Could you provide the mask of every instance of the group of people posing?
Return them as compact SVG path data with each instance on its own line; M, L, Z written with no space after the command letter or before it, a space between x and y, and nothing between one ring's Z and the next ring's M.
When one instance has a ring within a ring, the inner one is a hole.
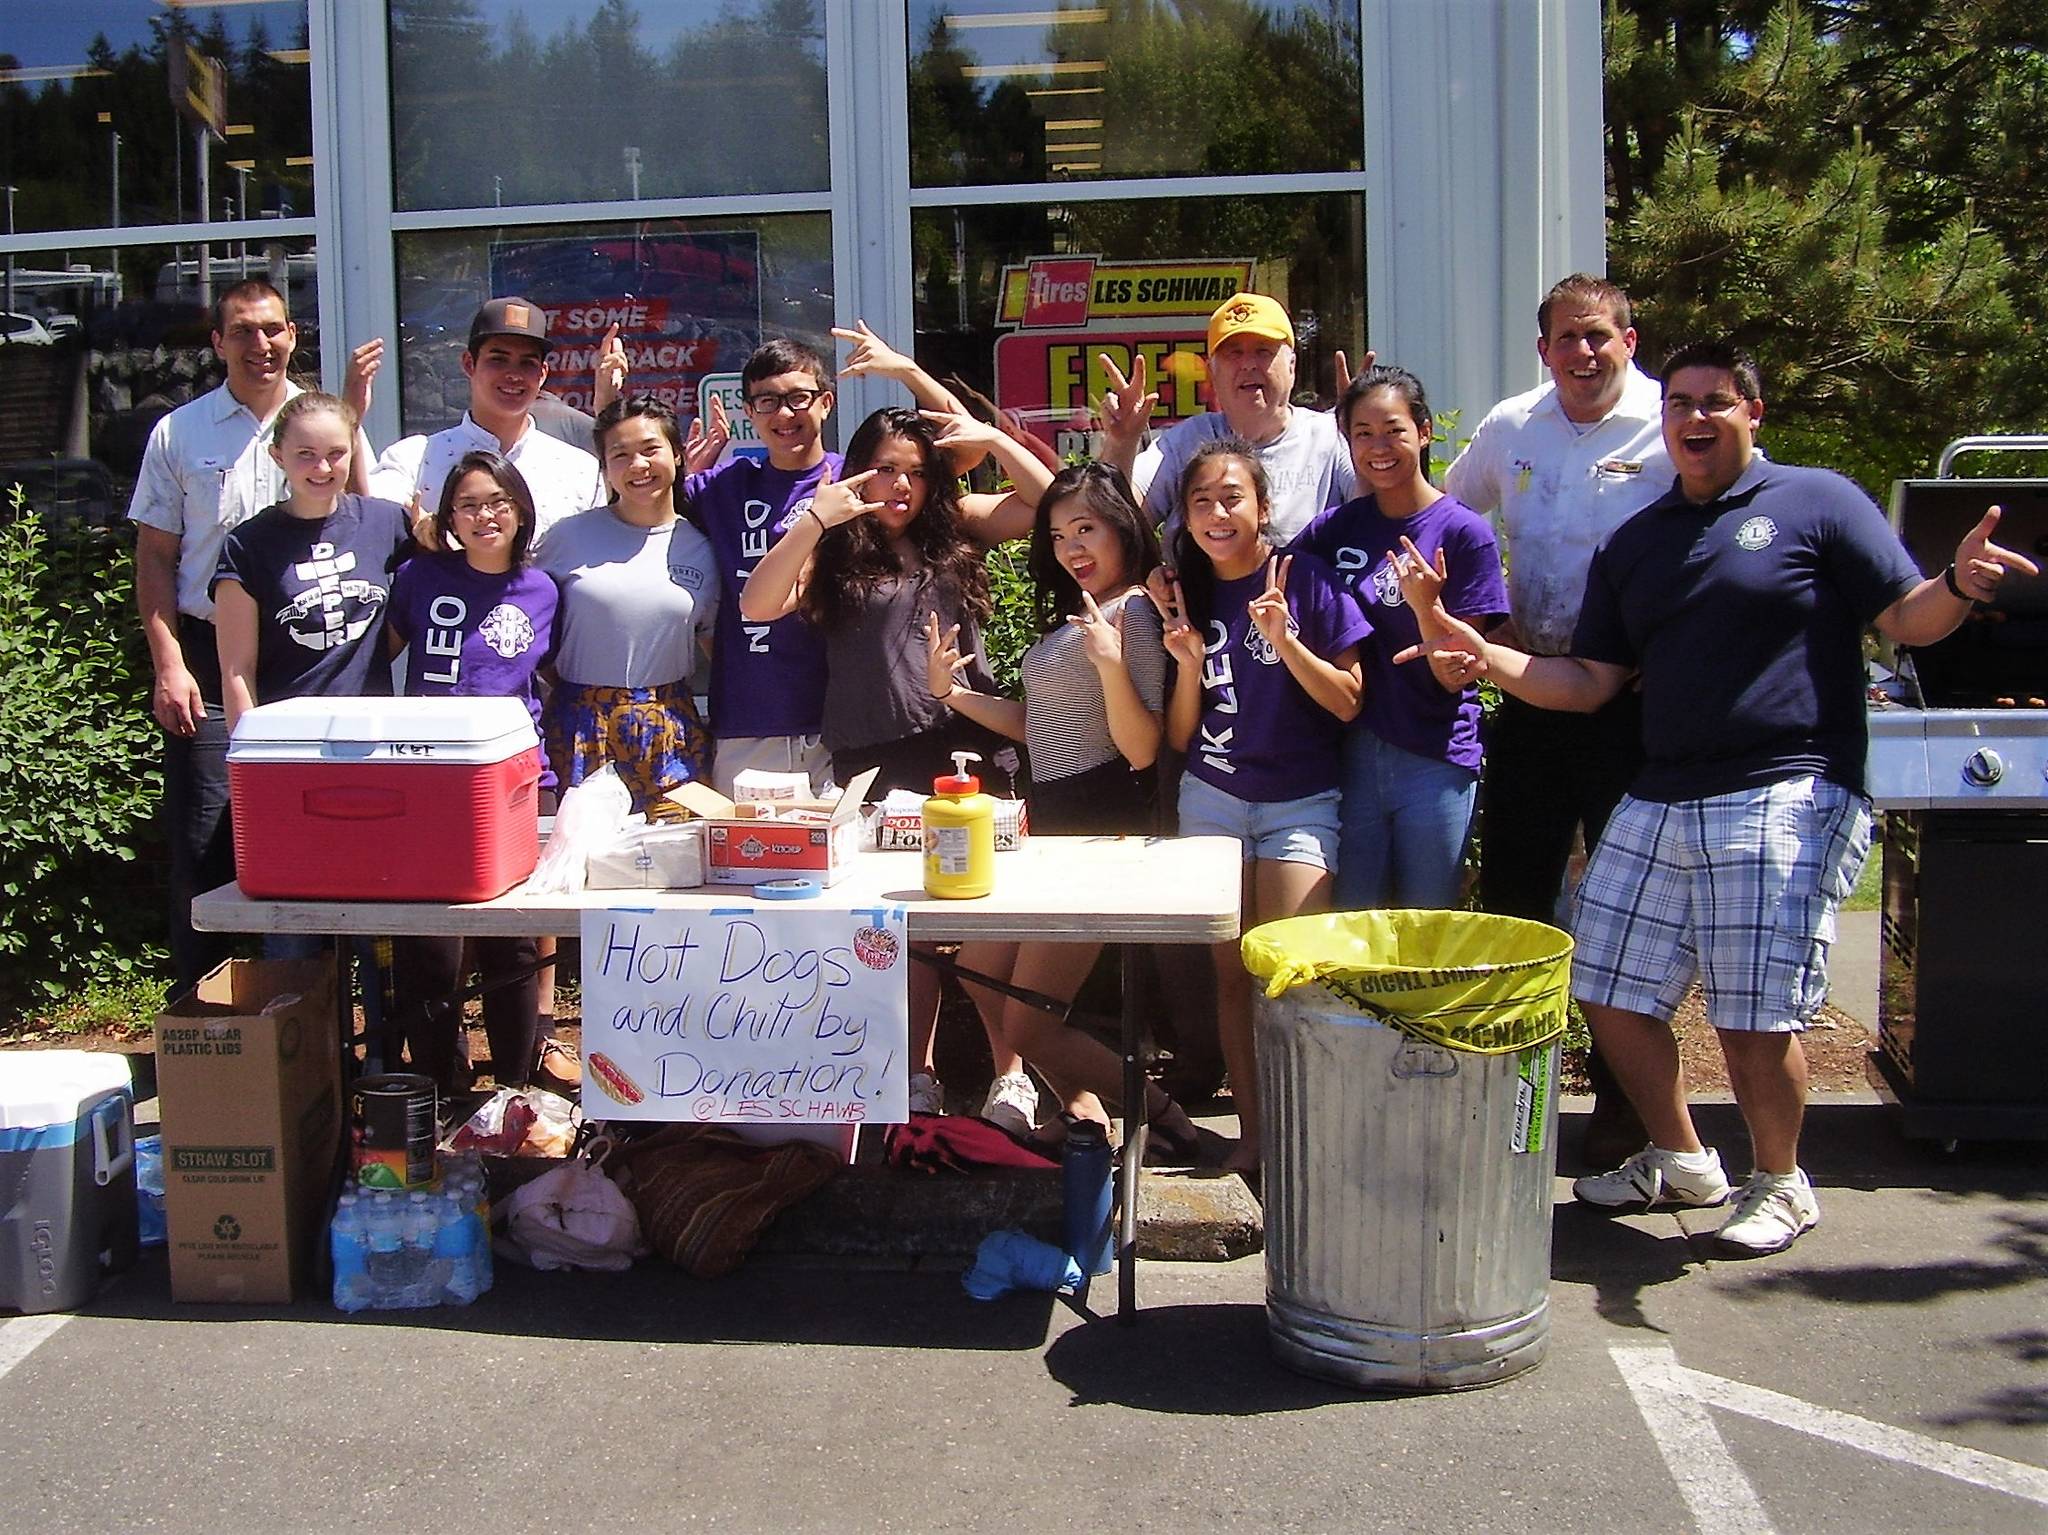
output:
M1786 1105L1798 1030L1817 1005L1834 910L1867 846L1857 637L1866 621L1912 643L1946 633L2015 561L1978 530L1945 581L1923 582L1865 497L1834 475L1767 466L1750 441L1763 409L1752 366L1727 347L1682 349L1658 385L1635 369L1626 296L1581 274L1553 289L1538 316L1550 384L1491 412L1438 490L1428 472L1434 417L1417 378L1368 359L1329 414L1294 406L1294 328L1274 299L1242 293L1214 312L1207 337L1214 409L1142 446L1152 402L1141 370L1104 398L1102 459L1062 468L1000 422L986 422L867 327L833 332L852 349L840 369L800 341L770 340L746 361L740 397L767 457L730 457L722 412L685 432L660 399L627 393L616 337L601 351L592 454L543 433L532 416L547 376L545 311L519 297L484 304L467 338L472 407L457 426L372 456L359 426L383 347L357 348L344 397L301 392L285 377L294 335L281 295L259 280L227 290L213 318L228 383L158 425L136 494L139 592L166 736L177 900L219 881L224 735L244 709L280 698L389 692L400 655L405 691L522 697L545 741L546 791L567 790L609 763L650 816L676 784L760 768L923 791L958 748L1001 762L1025 747L1033 829L1045 834L1213 834L1237 839L1245 862L1245 927L1303 911L1458 904L1481 767L1489 756L1484 901L1495 910L1551 918L1576 823L1596 845L1575 987L1652 1145L1578 1190L1593 1203L1718 1202L1731 1191L1690 1130L1666 1021L1698 970L1756 1138L1758 1173L1724 1236L1753 1250L1785 1245L1812 1221ZM961 966L1010 989L971 985L996 1066L984 1113L1021 1130L1037 1115L1027 1060L1073 1112L1104 1117L1121 1080L1116 1056L1018 997L1073 997L1096 957L1088 944L969 945ZM452 1082L457 943L401 941L399 995L414 1063ZM547 1033L533 940L498 940L477 955L485 971L529 978L485 993L495 1073L522 1082ZM981 638L992 607L985 551L1027 537L1039 637L1023 658L1021 700L996 690ZM1249 979L1233 942L1214 949L1218 1031L1243 1132L1229 1165L1257 1166L1259 1114ZM834 454L823 446L837 376L900 381L915 405L874 411ZM911 967L912 1110L937 1111L935 971ZM1182 1108L1154 1086L1146 1117L1169 1150L1192 1151L1196 1131ZM1482 743L1479 680L1515 697ZM968 494L961 477L992 456L1008 489ZM1734 874L1721 856L1729 836L1756 843ZM1488 513L1500 516L1514 561L1509 581ZM1703 821L1672 806L1735 796ZM708 721L690 679L709 654ZM204 963L182 930L180 972ZM1630 832L1603 831L1619 799ZM1679 859L1670 841L1715 842Z

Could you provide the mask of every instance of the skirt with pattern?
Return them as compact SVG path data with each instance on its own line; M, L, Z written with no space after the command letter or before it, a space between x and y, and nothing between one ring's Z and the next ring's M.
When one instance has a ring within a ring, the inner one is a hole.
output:
M644 689L562 683L555 687L544 710L543 725L551 766L564 793L611 762L631 794L634 812L668 818L658 807L668 789L704 777L711 752L711 737L699 717L687 681Z

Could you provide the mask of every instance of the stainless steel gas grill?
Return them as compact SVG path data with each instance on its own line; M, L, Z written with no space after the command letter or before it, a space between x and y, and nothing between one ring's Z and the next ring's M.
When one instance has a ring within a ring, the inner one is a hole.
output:
M2048 578L2007 573L1995 603L1980 607L1955 634L1933 646L1899 653L1894 681L1872 692L1869 780L1873 803L1884 812L1880 1035L1873 1063L1899 1105L1907 1135L1952 1144L1961 1140L2048 1139ZM1948 477L1955 456L1975 450L2048 450L2048 438L1965 438L1945 449L1935 479L1896 483L1890 519L1924 573L1940 574L1961 538L1994 503L2003 509L1996 540L2048 568L2048 479L1959 479Z

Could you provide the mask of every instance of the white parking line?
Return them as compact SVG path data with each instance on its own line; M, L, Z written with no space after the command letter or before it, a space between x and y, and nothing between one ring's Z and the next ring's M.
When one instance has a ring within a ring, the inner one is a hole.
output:
M4 1376L24 1360L39 1346L71 1320L70 1313L19 1316L0 1324L0 1378Z
M1712 1461L1716 1451L1726 1461L1727 1451L1710 1422L1705 1426L1712 1444L1701 1450L1688 1413L1704 1418L1708 1407L1716 1407L2048 1508L2048 1470L1957 1445L1785 1395L1678 1365L1669 1345L1613 1345L1609 1349L1675 1477L1701 1531L1748 1530L1754 1526L1719 1521L1716 1504L1708 1503L1706 1518L1688 1486L1688 1475L1726 1491L1730 1474L1751 1503L1756 1495L1731 1460L1722 1468Z
M1613 1344L1609 1349L1701 1535L1773 1535L1774 1528L1756 1493L1729 1452L1705 1405L1686 1389L1669 1345L1630 1346Z

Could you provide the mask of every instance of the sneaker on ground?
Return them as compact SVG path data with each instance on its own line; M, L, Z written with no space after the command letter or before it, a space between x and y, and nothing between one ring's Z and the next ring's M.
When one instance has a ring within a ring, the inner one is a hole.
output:
M1013 1135L1029 1136L1035 1128L1038 1100L1037 1090L1031 1078L1023 1073L1006 1073L992 1081L980 1113L981 1118L988 1120Z
M940 1115L944 1113L943 1087L935 1076L926 1072L916 1072L911 1075L909 1083L908 1102L909 1111L913 1113Z
M1754 1173L1740 1191L1733 1213L1715 1234L1718 1241L1747 1254L1761 1255L1782 1251L1819 1222L1817 1199L1803 1170L1787 1174Z
M1708 1208L1727 1200L1731 1188L1717 1153L1710 1152L1711 1166L1697 1170L1680 1165L1677 1154L1648 1145L1611 1172L1579 1178L1573 1184L1573 1196L1582 1203L1610 1209L1646 1209L1663 1203Z

